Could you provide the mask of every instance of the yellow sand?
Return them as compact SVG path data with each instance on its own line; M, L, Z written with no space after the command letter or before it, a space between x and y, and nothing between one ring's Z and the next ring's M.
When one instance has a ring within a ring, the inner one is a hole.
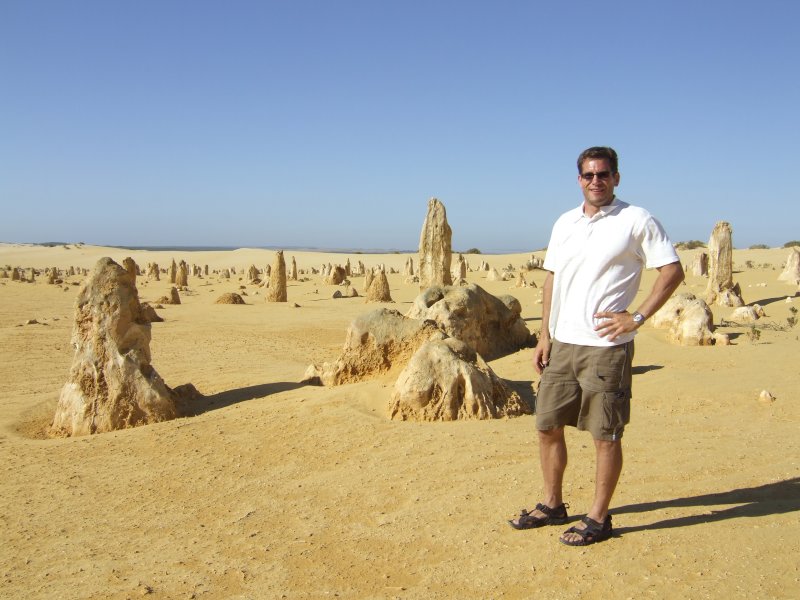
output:
M765 330L752 342L745 327L723 328L735 338L729 347L679 347L666 342L665 332L646 325L637 338L632 421L624 437L625 464L612 511L618 537L586 549L559 544L560 526L520 533L505 522L541 498L534 416L495 421L422 424L388 421L387 408L394 376L336 388L307 387L297 384L309 363L335 359L352 318L375 307L362 299L331 299L335 289L314 275L309 282L290 282L287 304L267 304L240 275L252 263L261 268L272 262L273 251L248 249L220 252L149 252L74 246L51 248L0 244L0 266L91 268L100 256L168 266L172 258L217 269L236 266L237 275L225 282L191 277L182 304L157 310L166 321L152 325L152 363L170 387L191 381L208 399L200 416L90 437L51 440L43 437L71 363L72 310L78 286L0 281L0 457L3 470L0 499L0 597L7 598L397 598L797 598L800 594L800 415L800 325L789 331ZM745 301L762 303L768 316L759 322L785 326L796 287L776 280L789 250L735 251L734 262ZM588 434L569 431L570 460L564 493L576 517L587 511L593 492L593 446ZM408 255L325 254L287 251L301 269L350 260L401 269ZM493 293L516 295L532 332L540 328L539 289L512 289L513 282L486 282L485 273L471 272L468 278ZM528 349L490 363L500 376L525 386L538 381ZM388 276L396 308L404 313L419 290L396 274ZM140 299L154 300L168 292L168 281L148 283L139 278ZM483 257L494 267L522 264L527 255L469 256L474 267ZM213 304L223 292L240 292L245 285L247 306ZM689 275L684 290L702 295L707 280ZM757 400L764 388L778 398L768 405ZM733 310L713 307L717 324ZM525 276L541 286L545 274L538 270ZM655 274L647 272L642 287L648 289ZM351 279L362 294L363 278ZM681 252L686 265L694 251Z

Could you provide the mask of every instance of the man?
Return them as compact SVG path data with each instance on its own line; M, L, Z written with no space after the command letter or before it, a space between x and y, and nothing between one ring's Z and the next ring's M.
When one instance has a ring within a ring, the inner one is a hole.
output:
M665 303L685 277L676 252L661 225L645 210L620 201L613 193L620 180L616 151L607 147L591 147L578 156L578 182L584 197L582 205L560 216L553 228L543 268L548 271L544 285L541 335L534 353L534 367L541 376L536 408L541 467L544 483L544 499L531 512L526 510L510 524L518 530L568 522L568 514L562 496L562 482L568 459L563 427L569 425L592 433L596 451L595 499L583 520L563 533L559 541L569 545L586 545L609 539L613 532L608 510L622 467L622 436L630 411L633 340L636 330ZM637 294L643 268L657 268L658 276L646 299L632 312L627 311Z

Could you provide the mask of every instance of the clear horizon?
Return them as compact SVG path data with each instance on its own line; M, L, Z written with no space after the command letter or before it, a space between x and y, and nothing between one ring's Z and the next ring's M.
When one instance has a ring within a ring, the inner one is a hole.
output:
M111 4L94 0L77 3L8 1L0 9L0 203L0 239L18 244L70 239L95 245L365 248L416 249L429 197L438 197L446 206L455 249L475 247L486 253L545 247L557 215L581 203L575 160L580 150L593 145L612 145L620 154L619 198L647 209L664 224L673 241L707 240L716 221L730 221L736 249L762 243L775 248L800 237L794 211L798 200L790 157L799 126L800 82L790 71L800 54L800 40L794 31L800 5L788 2L690 2L539 5L527 2L409 2L394 4L351 1L243 2L224 6L209 2Z

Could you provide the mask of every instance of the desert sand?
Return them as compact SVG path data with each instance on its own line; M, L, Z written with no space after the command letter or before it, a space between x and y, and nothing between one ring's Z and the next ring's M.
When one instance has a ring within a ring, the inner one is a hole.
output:
M88 246L52 247L0 244L0 266L91 268L101 256L169 266L172 259L217 269L237 268L230 280L191 277L179 304L156 309L165 322L152 324L152 364L170 387L192 382L204 396L192 417L92 436L57 439L46 435L72 360L73 305L82 276L68 277L61 286L0 279L0 455L3 471L0 498L0 598L552 598L795 598L800 596L800 374L800 326L784 330L791 307L800 308L797 287L777 279L789 250L734 250L734 274L746 303L765 307L757 340L744 325L721 328L732 338L731 346L683 347L668 343L664 332L646 324L637 335L632 420L624 436L625 465L612 508L616 537L588 548L570 548L557 542L564 526L515 531L506 522L541 499L534 417L440 423L397 422L388 419L389 395L397 373L334 388L299 385L307 365L336 359L350 320L376 306L358 298L331 298L337 287L324 284L320 275L288 283L288 303L268 303L244 275L251 264L265 268L275 252L257 249L210 252L134 251ZM565 497L576 520L587 510L593 493L593 446L588 434L570 430ZM540 288L514 288L514 281L487 281L485 272L472 271L466 277L492 293L516 295L531 332L541 328ZM360 260L369 267L382 263L401 272L408 255L330 254L286 251L300 269ZM529 398L538 381L530 348L490 362L492 368ZM420 290L399 274L388 274L394 308L404 313ZM522 264L531 254L467 256L472 268L485 259L492 268ZM159 282L137 281L140 300L155 301L172 287L164 275ZM244 291L246 305L214 305L222 293ZM703 296L707 280L688 273L684 290ZM545 272L532 270L525 278L541 287ZM715 325L733 309L713 306ZM641 289L648 290L655 272L646 272ZM776 397L772 403L758 400L762 389ZM685 266L697 251L680 252ZM363 297L362 277L350 278Z

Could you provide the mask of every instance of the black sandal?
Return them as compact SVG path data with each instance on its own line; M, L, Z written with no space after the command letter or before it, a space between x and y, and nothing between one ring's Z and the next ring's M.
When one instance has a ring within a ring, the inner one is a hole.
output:
M518 530L522 530L541 527L547 525L560 525L566 523L568 519L567 509L569 505L564 503L552 508L540 503L534 508L545 515L544 517L533 516L532 511L523 509L518 519L514 520L509 520L509 524L514 528Z
M608 515L602 524L588 517L583 517L582 522L587 526L581 530L573 526L564 532L559 540L563 543L570 546L585 546L606 540L612 537L613 533L613 529L611 523L611 515ZM568 541L563 538L563 534L574 533L581 537L575 541Z

